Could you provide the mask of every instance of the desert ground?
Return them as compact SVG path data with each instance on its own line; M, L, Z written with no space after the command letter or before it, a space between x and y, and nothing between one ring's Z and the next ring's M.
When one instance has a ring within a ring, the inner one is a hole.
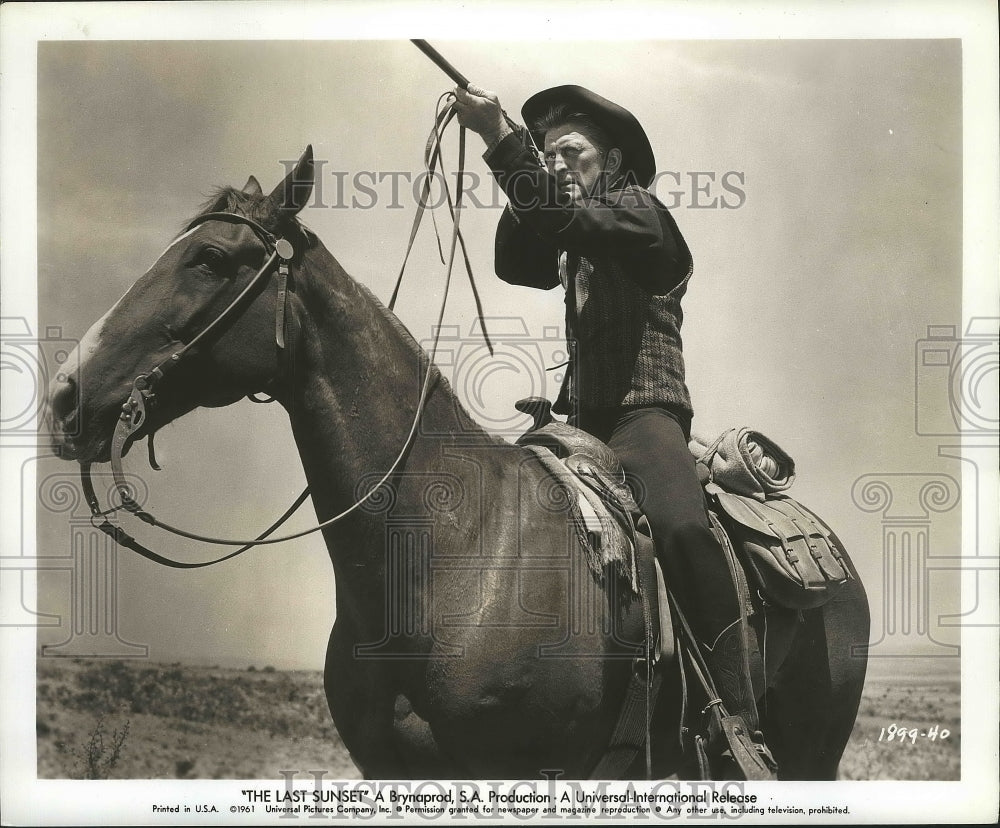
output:
M222 779L282 779L281 770L328 770L328 778L352 779L360 777L330 720L319 671L280 671L269 667L240 669L131 661L39 658L37 672L38 778L101 778L124 779L179 778ZM855 727L840 767L842 780L956 780L960 778L960 695L958 682L944 677L888 677L870 676ZM897 730L935 732L936 737L888 738L892 724Z

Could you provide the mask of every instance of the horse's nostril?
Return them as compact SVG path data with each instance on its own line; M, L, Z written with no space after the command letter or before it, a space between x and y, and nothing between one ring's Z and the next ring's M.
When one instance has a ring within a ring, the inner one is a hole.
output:
M51 385L49 397L49 404L52 417L54 422L64 424L77 413L79 402L79 388L76 381L72 375L59 376Z

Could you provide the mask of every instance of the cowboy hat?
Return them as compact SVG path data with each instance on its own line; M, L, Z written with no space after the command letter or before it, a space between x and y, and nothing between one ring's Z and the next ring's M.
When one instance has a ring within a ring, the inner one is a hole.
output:
M569 114L578 113L587 115L610 135L615 146L621 150L623 157L623 168L626 173L631 173L641 186L648 187L655 177L655 158L647 136L637 119L626 109L581 86L573 85L564 85L544 90L530 97L524 104L521 110L522 116L540 147L544 142L544 133L537 130L536 125L552 108L563 106Z

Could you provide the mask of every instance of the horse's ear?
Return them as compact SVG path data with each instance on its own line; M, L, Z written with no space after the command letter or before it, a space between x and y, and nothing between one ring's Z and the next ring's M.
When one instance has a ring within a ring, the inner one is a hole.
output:
M287 215L295 215L306 205L311 195L314 184L314 170L312 145L308 145L292 171L286 177L272 192L268 198L276 212L283 213Z
M257 179L252 175L251 175L242 189L243 193L253 196L262 196L263 194L262 188Z

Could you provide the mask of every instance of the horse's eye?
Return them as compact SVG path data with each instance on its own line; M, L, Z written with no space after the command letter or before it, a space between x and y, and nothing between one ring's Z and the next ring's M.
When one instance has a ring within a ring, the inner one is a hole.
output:
M225 254L217 248L213 247L206 247L198 255L197 263L205 266L212 270L216 270L223 265L226 259Z

